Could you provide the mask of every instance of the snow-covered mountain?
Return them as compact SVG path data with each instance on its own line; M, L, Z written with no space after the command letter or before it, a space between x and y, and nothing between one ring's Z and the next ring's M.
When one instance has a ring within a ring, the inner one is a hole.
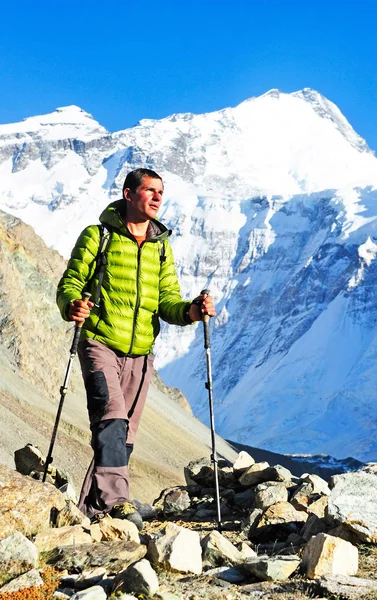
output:
M377 346L376 268L377 238L377 159L334 104L311 88L288 95L275 90L234 107L203 115L177 114L158 121L143 119L136 127L110 134L79 107L64 107L48 115L26 119L20 123L0 126L0 207L28 222L47 243L67 256L79 232L88 224L98 222L98 215L107 203L119 196L126 172L142 165L156 170L164 177L166 194L159 218L174 231L172 243L184 296L193 297L203 288L209 286L216 300L218 315L212 322L212 351L216 428L223 436L248 444L286 453L328 453L340 458L350 455L363 460L377 460L376 420ZM209 421L202 329L200 325L188 328L165 327L156 346L158 370L167 383L182 388L200 418Z

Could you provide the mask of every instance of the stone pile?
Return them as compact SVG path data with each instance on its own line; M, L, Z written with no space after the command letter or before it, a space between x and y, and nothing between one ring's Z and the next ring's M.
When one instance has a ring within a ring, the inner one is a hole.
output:
M316 475L307 474L297 478L281 465L270 466L267 462L256 463L250 455L241 452L233 466L219 460L218 469L220 486L221 524L216 523L216 510L213 466L207 458L192 462L185 469L186 485L164 490L152 505L136 503L145 523L141 533L132 522L108 516L93 524L77 509L72 490L57 490L55 486L0 466L0 584L0 600L3 593L43 585L43 566L51 564L60 574L60 586L53 597L63 599L103 600L114 595L124 600L149 597L164 600L215 598L259 598L265 593L284 594L287 590L358 599L377 589L377 581L358 578L358 545L377 543L377 476L372 467L352 473L333 476L328 483ZM34 448L18 450L16 465L22 463L23 472L28 471L28 454L35 454ZM33 457L31 472L36 471ZM62 483L58 476L55 485ZM216 588L222 586L221 595Z

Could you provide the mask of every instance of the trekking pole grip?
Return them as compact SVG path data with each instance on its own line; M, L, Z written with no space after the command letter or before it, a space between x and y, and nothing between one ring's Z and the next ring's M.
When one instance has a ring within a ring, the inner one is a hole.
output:
M209 329L210 315L206 314L204 314L202 320L203 320L204 334L204 348L206 349L210 348L210 336ZM210 290L208 289L204 289L201 291L201 295L210 295Z
M71 355L76 355L81 332L81 329L83 325L83 322L78 322L75 326L75 330L71 348L70 351ZM92 295L88 292L84 292L82 296L82 301L83 299L84 304L87 304L91 296Z

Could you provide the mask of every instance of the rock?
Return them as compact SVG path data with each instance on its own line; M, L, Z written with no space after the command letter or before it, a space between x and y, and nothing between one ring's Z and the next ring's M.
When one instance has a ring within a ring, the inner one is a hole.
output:
M324 518L326 514L328 505L328 496L324 495L315 500L314 501L309 503L305 511L309 514L314 514L320 518Z
M113 518L107 515L97 523L90 525L90 534L94 541L99 542L103 541L122 540L132 541L140 544L140 538L138 529L136 525L127 519L119 519Z
M55 478L54 485L59 489L64 488L69 486L69 489L73 489L73 486L69 473L63 469L59 468L56 468Z
M358 471L359 473L360 471L364 472L377 475L377 463L375 462L369 462L371 463L367 463L361 467Z
M153 509L159 517L163 512L164 503L166 495L174 491L179 490L186 490L191 498L202 494L202 489L199 485L195 485L181 486L176 486L162 490L158 498L153 501Z
M62 510L65 505L64 497L54 486L34 480L28 476L24 476L0 464L0 538L6 536L16 530L28 536L35 534L44 529L49 529L52 512Z
M235 489L229 488L221 491L221 501L225 501L228 503L232 504L234 503L234 499L236 495Z
M259 463L255 463L245 471L244 471L238 479L239 483L243 486L247 487L248 486L252 486L262 482L266 480L262 473L269 468L269 464L266 462Z
M301 533L302 538L307 542L311 537L316 535L319 533L326 533L328 529L328 526L324 518L320 518L314 514L310 514L305 524Z
M308 516L305 512L296 510L289 502L279 502L266 509L262 516L255 526L252 527L249 532L249 539L266 539L272 535L274 539L285 539L291 533L299 533L303 524L307 520Z
M197 511L196 511L194 515L194 519L200 521L212 521L216 515L216 511L213 509L202 508Z
M241 572L234 568L227 567L226 565L222 567L217 567L209 570L205 572L206 577L212 577L214 576L219 579L226 581L230 583L240 583L244 581L245 577Z
M262 517L263 513L262 509L253 509L246 518L241 521L240 528L240 539L248 539L250 534L256 529Z
M248 560L249 558L253 558L257 556L257 554L247 543L243 542L242 542L240 546L239 551L242 557L242 561Z
M243 491L235 494L233 501L233 504L241 508L253 508L255 500L255 492L253 488L248 488Z
M17 592L24 589L34 587L39 587L43 585L43 580L40 575L38 569L33 569L25 573L14 579L0 588L0 594L6 593L12 593Z
M149 504L147 503L143 503L137 500L133 499L132 502L135 505L143 520L152 520L157 518L157 512L155 508Z
M193 485L198 484L204 487L212 486L214 482L214 474L212 462L209 458L205 457L191 462L184 468L184 474L187 485Z
M165 517L180 515L186 510L190 508L191 502L190 497L187 490L173 490L166 495L164 501L164 505L163 510Z
M238 485L237 482L237 477L236 477L232 467L225 464L219 468L218 473L219 485L225 488L232 488ZM224 461L220 460L218 464L221 465Z
M312 489L311 494L319 494L330 495L331 492L328 483L321 477L314 474L310 474L306 473L300 477L300 481L304 484L309 484Z
M213 566L234 565L243 562L243 557L237 548L226 538L218 531L215 530L205 536L201 543L203 550L203 560L205 564L209 564Z
M201 550L200 539L198 533L171 523L167 523L169 524L153 539L149 541L148 548L148 556L153 564L157 564L183 573L188 573L201 574L202 570Z
M359 542L358 536L356 534L346 527L342 525L337 525L336 527L332 528L327 527L326 533L335 537L338 537L344 540L349 542L354 545L357 545Z
M40 552L47 552L58 547L92 543L92 539L90 535L84 531L82 527L78 525L70 526L52 529L39 533L35 538L35 544Z
M78 504L78 500L76 492L73 486L70 482L68 482L58 488L60 489L59 490L63 495L67 502L67 500L68 500L72 502L76 505Z
M73 589L67 588L58 588L52 595L52 599L55 600L70 600L70 599L74 593Z
M263 510L279 502L288 502L288 492L286 487L282 484L277 484L274 482L269 482L267 483L259 484L254 488L255 494L255 506Z
M123 592L131 592L138 597L151 597L157 592L159 585L158 578L149 561L143 558L142 560L130 566L116 577L112 591L113 596Z
M90 522L89 518L84 515L78 508L74 502L70 500L66 500L64 508L59 512L56 518L56 525L58 528L67 526L76 525L80 525L88 529L90 526Z
M334 476L330 479L329 486L331 490L328 506L328 516L331 520L341 524L356 534L359 540L367 542L377 542L377 477L373 474L360 471L359 472L349 473Z
M103 567L98 567L93 569L84 571L76 578L74 585L76 591L80 591L94 586L100 582L106 577L107 573L106 569Z
M18 472L24 475L29 475L37 480L41 480L44 473L46 458L39 449L39 448L29 443L24 447L14 452L15 465ZM74 500L76 496L68 474L64 470L56 468L50 465L47 472L47 481L52 484L66 494L66 497ZM61 490L62 487L67 488L67 489Z
M317 584L321 591L336 596L334 597L350 600L360 600L365 596L377 591L377 580L366 579L355 577L350 577L338 575L339 576L325 576L318 579Z
M258 527L262 527L265 525L283 524L296 523L302 523L306 522L308 515L307 515L301 511L297 511L289 502L279 502L274 505L269 507L264 513Z
M16 575L21 574L38 566L38 548L22 534L16 531L12 533L0 540L0 560L1 570L6 571L7 575Z
M203 487L215 487L215 477L213 463L209 458L204 457L191 462L184 469L185 478L188 485L197 484ZM236 479L234 478L233 469L230 468L225 460L219 458L218 463L218 477L220 485L224 485L224 487L230 487L231 482L235 483Z
M265 478L264 481L288 482L292 482L292 475L290 471L286 468L280 465L274 465L276 466L269 467L265 470L263 474Z
M305 541L301 535L295 533L291 533L287 538L285 548L286 552L282 552L282 554L294 553L296 550L293 551L293 547L299 547L305 544Z
M327 498L330 494L330 490L325 480L324 481L320 476L307 474L301 478L302 483L293 494L290 501L299 511L301 508L306 509L324 495L325 499L322 501L325 507L327 504ZM314 507L312 512L316 511ZM322 517L323 515L317 515Z
M250 467L255 464L255 462L254 458L245 451L241 451L238 455L236 460L234 464L233 465L233 470L236 476L237 477L238 477L246 470Z
M76 571L82 571L101 566L105 567L109 574L117 574L131 564L143 558L146 553L146 546L128 541L123 541L104 542L88 544L82 544L78 546L68 546L57 548L49 554L48 561L51 564L59 571L69 570Z
M275 556L271 557L265 556L258 556L247 561L241 565L244 571L251 574L261 580L266 581L283 581L289 578L292 573L297 569L300 564L300 558L297 556Z
M358 552L357 548L348 542L323 533L321 533L311 538L305 547L302 559L302 569L310 580L327 575L356 575L358 568Z
M72 573L70 574L62 574L60 578L60 582L62 587L69 588L74 588L77 580L78 579L80 575L77 573Z
M41 451L37 447L32 444L28 443L25 447L19 449L14 452L14 457L16 469L20 474L25 475L29 475L33 471L43 473L45 466L45 458Z
M104 589L100 586L94 586L85 590L76 592L71 596L71 600L107 600L107 595Z
M271 597L276 598L280 596L286 600L292 600L307 596L306 591L307 586L305 582L300 580L291 580L287 580L282 582L277 582L263 581L242 586L242 592L249 595L252 600L256 599L270 600ZM319 598L315 600L327 600Z

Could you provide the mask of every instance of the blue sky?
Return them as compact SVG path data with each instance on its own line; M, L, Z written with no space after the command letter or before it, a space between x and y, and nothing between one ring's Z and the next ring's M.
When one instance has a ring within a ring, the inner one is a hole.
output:
M1 3L0 44L0 123L16 121L32 115L50 112L60 106L75 104L92 114L107 129L114 131L132 126L141 118L161 118L175 112L206 112L236 105L249 97L261 95L273 87L287 93L311 86L336 103L358 133L377 151L377 0L175 0L115 1L79 0L56 3L42 0Z

